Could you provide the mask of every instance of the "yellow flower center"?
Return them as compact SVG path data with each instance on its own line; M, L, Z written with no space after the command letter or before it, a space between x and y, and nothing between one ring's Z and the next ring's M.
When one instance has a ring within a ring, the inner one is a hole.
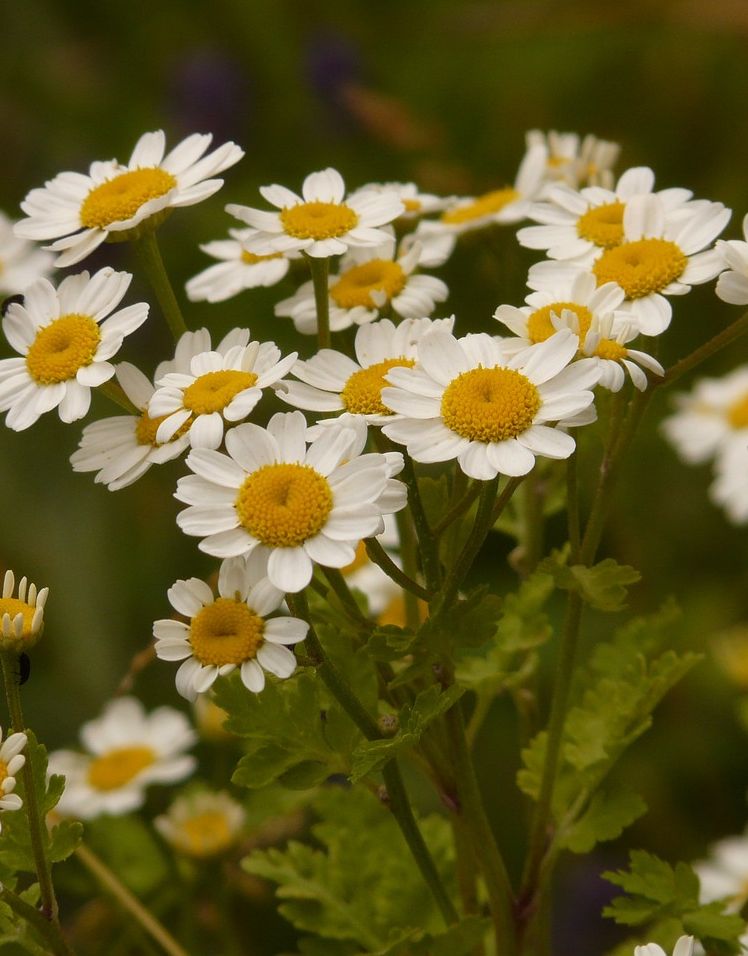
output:
M400 293L405 286L407 278L401 266L396 262L379 259L374 259L348 269L330 288L330 296L339 308L348 309L360 306L372 309L377 307L370 294L375 291L385 292L388 302Z
M244 250L241 252L241 261L249 266L264 261L275 259L282 258L283 254L279 252L260 255Z
M179 840L180 848L190 855L201 858L217 854L227 849L234 841L234 834L231 829L225 814L217 810L203 812L183 821L181 825L183 839Z
M237 370L219 370L203 374L184 390L183 402L184 406L196 415L209 414L218 411L222 411L233 399L236 395L254 385L258 379L255 373Z
M148 445L156 447L173 442L182 437L189 429L193 421L192 416L185 422L180 427L171 438L167 442L161 443L157 441L156 436L157 431L161 423L169 416L164 415L152 418L148 415L147 410L144 410L138 419L135 432L137 445Z
M503 189L496 190L486 193L467 204L444 212L441 217L441 221L447 224L460 224L485 217L499 212L508 204L520 198L520 194L514 188L508 187Z
M353 574L361 568L371 563L366 550L365 542L362 539L357 545L354 559L352 562L340 569L342 574L346 577Z
M117 748L92 760L88 769L88 784L96 790L107 791L115 790L125 786L146 768L154 763L156 759L156 753L149 746L134 746Z
M728 412L728 419L729 423L733 428L738 429L748 428L748 394L747 394L729 407Z
M7 764L0 760L0 788L3 783L7 778L9 776Z
M325 524L333 506L333 495L327 480L310 466L293 463L278 463L264 466L248 476L240 489L235 505L241 525L254 537L268 547L296 547L318 534Z
M143 204L150 200L162 196L178 185L176 178L168 172L158 167L147 167L124 172L92 189L82 204L80 212L81 224L87 228L105 228L113 223L127 220L134 216Z
M478 441L486 443L498 442L515 437L530 427L541 404L540 396L535 386L523 375L515 370L499 367L473 369L461 374L448 385L442 396L441 411L444 424L457 434L472 441Z
M228 598L218 598L214 603L203 607L191 621L189 638L194 657L204 666L213 665L240 664L255 657L258 647L263 643L265 621L243 602Z
M347 381L341 393L341 399L346 410L353 414L370 414L388 415L392 414L391 410L384 405L381 400L381 390L388 384L384 377L392 367L413 367L416 361L402 357L398 357L377 363L353 373Z
M295 205L281 210L280 215L281 222L286 233L296 238L320 240L339 237L353 229L359 223L359 218L355 211L345 204L314 201Z
M59 318L39 330L26 355L26 366L31 377L38 383L44 385L56 384L74 378L78 370L91 364L101 340L101 333L98 325L91 317L77 314L69 314Z
M601 339L594 353L597 356L605 360L620 361L628 355L628 349L614 340L606 339Z
M624 291L629 300L639 299L662 290L670 283L678 279L686 267L688 260L686 256L675 243L659 238L650 238L625 243L617 247L606 250L592 266L599 286L607 282L616 282Z
M551 321L551 313L560 318L563 310L571 311L577 316L579 325L579 336L583 340L589 330L592 320L592 314L587 307L575 303L559 301L552 303L537 310L528 317L528 337L532 343L538 343L544 341L557 332Z
M624 239L623 225L624 203L618 201L592 208L579 218L577 222L577 232L579 237L605 249L609 249L618 246Z
M422 206L421 200L416 199L409 198L405 199L401 199L402 204L403 202L405 212L416 212L420 210Z
M23 616L22 639L28 639L33 635L32 626L35 608L24 602L16 598L0 598L0 620L1 622L6 612L10 617L12 623L20 612Z

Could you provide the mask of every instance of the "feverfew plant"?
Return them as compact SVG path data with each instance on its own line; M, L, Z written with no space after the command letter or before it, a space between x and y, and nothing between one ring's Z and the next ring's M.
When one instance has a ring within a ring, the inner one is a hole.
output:
M118 404L117 413L86 425L70 464L116 493L164 462L186 456L174 495L184 505L175 524L214 560L214 573L178 578L179 569L164 569L163 618L145 623L156 641L136 667L158 668L166 701L194 703L189 713L162 703L149 713L130 688L80 729L80 747L47 755L25 723L20 699L31 650L42 636L46 592L7 572L0 602L0 652L12 731L0 748L0 934L28 953L74 954L82 928L71 912L89 884L68 880L65 912L59 911L52 871L72 856L122 907L109 915L115 929L136 925L151 947L174 955L255 952L246 900L260 878L277 887L278 910L299 935L299 954L542 956L556 950L549 918L555 873L567 854L588 854L647 812L637 790L611 783L613 767L649 726L657 704L699 659L674 647L674 608L631 620L621 616L639 573L599 549L613 491L652 394L678 381L748 329L748 312L668 368L654 356L682 295L720 275L716 293L728 303L746 303L744 241L717 241L731 212L680 187L654 190L655 175L644 167L613 177L618 146L589 136L533 130L511 186L499 181L479 196L434 197L415 183L373 182L351 191L332 167L305 175L300 195L277 183L260 190L272 210L236 203L226 209L246 226L201 248L219 261L186 284L187 300L213 303L279 284L275 315L292 318L299 344L289 355L238 325L217 342L184 311L164 268L155 236L164 217L213 195L243 151L231 142L208 153L210 137L194 134L167 153L162 131L142 135L127 164L93 162L87 174L63 172L25 198L17 237L52 241L58 265L76 264L105 242L131 242L175 345L151 375L144 362L113 362L122 342L150 316L146 302L119 308L133 277L107 267L54 282L42 275L43 252L14 242L14 269L30 279L4 316L3 331L18 357L0 361L0 405L10 429L26 429L53 408L65 424L85 417L95 388ZM616 956L737 955L744 937L745 838L718 844L714 863L667 862L641 849L606 879L623 891L603 911L629 931ZM715 498L735 521L748 521L748 380L745 366L720 379L704 379L662 426L687 463L716 461ZM529 271L525 304L507 303L504 288L492 288L496 310L477 332L466 333L459 292L432 274L467 233L472 244L529 220L517 237L528 248L547 253ZM477 771L473 744L495 699L517 705L531 697L536 717L516 755L516 781L500 763ZM522 868L512 867L491 823L491 799L480 782L496 775L524 801ZM500 585L481 561L501 535L515 541ZM545 518L563 507L567 542L544 554ZM611 617L590 654L578 653L593 611ZM548 689L538 671L547 652L557 661ZM579 448L598 467L577 471ZM305 284L286 276L303 265L310 270Z

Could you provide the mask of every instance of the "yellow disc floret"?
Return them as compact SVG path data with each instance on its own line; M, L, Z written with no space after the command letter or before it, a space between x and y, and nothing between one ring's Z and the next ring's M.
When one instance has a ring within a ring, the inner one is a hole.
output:
M225 814L218 810L213 810L196 814L181 823L181 828L175 836L175 841L181 850L191 856L199 858L209 857L222 852L229 848L235 840L235 834L230 825Z
M263 261L282 258L283 254L279 252L259 255L245 250L243 250L241 254L241 260L244 264L253 265Z
M567 310L572 312L577 316L579 327L579 337L583 340L589 330L592 320L592 312L585 306L570 302L559 301L552 303L537 310L528 317L528 337L532 343L543 342L557 331L551 321L551 313L560 318L563 311Z
M144 203L164 195L177 186L177 179L167 171L157 167L150 167L124 172L92 189L82 204L80 212L80 221L85 228L105 228L113 223L125 221L133 217Z
M728 420L731 426L736 429L741 429L748 428L748 394L747 394L731 405L728 411Z
M343 236L358 225L359 218L356 212L347 205L315 201L300 204L282 209L280 213L280 219L285 232L295 238L321 240Z
M9 775L8 770L6 762L0 761L0 790L1 792L2 785Z
M398 357L377 363L353 373L347 381L341 393L341 399L346 410L353 414L378 415L389 415L393 413L382 403L381 396L382 388L388 384L385 379L386 372L395 367L414 367L415 361L402 357Z
M504 207L520 198L520 194L511 187L492 191L481 196L469 203L444 212L441 217L441 221L446 224L457 225L480 219L500 212Z
M38 384L50 385L74 379L78 370L92 363L101 339L101 332L97 323L89 316L77 314L69 314L59 318L39 330L26 355L26 366L30 375Z
M202 375L184 390L183 405L196 415L209 414L222 411L239 393L253 386L257 380L257 374L250 372L229 369L209 372Z
M362 264L354 266L342 274L337 281L330 287L329 294L337 306L344 309L350 309L358 306L372 309L378 307L372 298L372 292L384 292L389 302L400 293L405 286L407 278L402 268L397 262L380 259L372 259Z
M470 440L487 443L498 442L515 437L531 426L535 416L541 405L541 400L537 389L528 378L515 370L500 367L472 369L461 374L448 385L442 397L441 412L444 424L455 433Z
M310 466L294 463L278 463L264 466L249 475L241 486L235 505L241 525L254 537L267 547L297 547L321 531L333 507L333 495L327 480Z
M153 447L159 447L163 444L167 444L176 440L184 435L189 429L193 421L192 416L183 423L167 442L158 442L156 436L158 429L161 424L169 415L167 414L153 418L149 416L146 408L141 414L136 423L135 431L136 443L139 445L149 445Z
M609 282L616 282L625 291L627 299L638 299L663 290L666 286L680 277L689 261L678 245L670 241L658 238L650 238L625 243L615 248L609 249L594 263L592 268L599 285Z
M620 361L628 355L628 349L616 341L609 339L601 339L594 352L594 355L606 360Z
M204 666L213 665L240 664L255 657L258 648L263 642L265 623L246 603L228 598L218 598L215 602L202 608L191 621L189 638L194 657Z
M618 246L623 240L624 236L623 225L624 203L618 201L592 208L577 220L577 232L580 237L601 248L608 249Z
M21 640L29 640L33 635L33 619L37 608L15 598L9 597L7 598L0 598L0 622L6 614L8 615L13 623L20 612L22 616L23 623L22 627Z
M135 745L130 747L117 748L93 759L88 768L87 779L90 786L97 790L106 791L116 790L127 785L145 769L156 761L156 754L151 747Z

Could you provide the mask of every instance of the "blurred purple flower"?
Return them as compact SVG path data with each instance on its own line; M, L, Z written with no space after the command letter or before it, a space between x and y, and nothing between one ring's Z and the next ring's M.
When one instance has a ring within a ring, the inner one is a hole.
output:
M251 133L254 99L251 79L241 63L216 51L208 49L199 49L187 54L176 63L169 92L170 110L176 127L184 135L196 131L213 133L216 141L234 140L246 145Z

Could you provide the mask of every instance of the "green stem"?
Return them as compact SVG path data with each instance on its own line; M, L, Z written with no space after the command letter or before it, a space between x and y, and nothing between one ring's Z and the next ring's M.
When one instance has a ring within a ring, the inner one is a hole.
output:
M329 259L305 255L310 268L314 292L317 321L317 327L318 349L331 348L331 340L329 316Z
M372 621L364 614L353 596L343 575L338 569L320 566L333 591L337 596L347 615L358 627L370 633L374 626Z
M407 510L401 510L396 516L400 546L400 553L403 565L403 570L410 580L415 581L418 573L418 559L416 538L410 514ZM405 619L407 627L415 633L420 626L421 619L418 601L415 595L408 590L404 590L403 595L405 607Z
M434 537L439 537L458 518L467 511L479 495L481 490L481 482L475 481L467 492L445 515L433 528Z
M432 592L436 592L439 588L442 574L438 550L438 542L428 520L421 497L413 462L409 455L403 451L404 465L402 477L408 488L408 499L417 535L424 576L426 580L427 589Z
M543 508L542 479L537 478L537 467L534 472L523 484L521 491L521 521L522 535L520 552L521 556L518 561L518 569L524 578L528 576L535 568L541 559L543 551L544 525Z
M368 556L372 562L381 568L384 573L403 588L422 600L428 602L432 595L405 573L390 557L376 538L365 539L365 545Z
M567 498L567 514L568 536L570 544L572 565L578 563L581 543L581 535L578 480L578 447L571 456L567 459L566 472Z
M99 883L143 929L169 956L190 956L187 952L155 917L119 879L90 848L81 843L75 851L75 855L84 866L96 879Z
M138 409L130 400L122 388L116 380L111 379L99 386L99 390L108 398L130 414L141 415L141 409Z
M30 925L42 936L46 939L50 947L50 952L58 956L73 956L73 950L63 936L59 924L49 921L36 909L7 887L0 888L0 899L10 907L16 914Z
M58 925L58 906L52 881L50 864L47 857L48 833L38 804L32 755L29 750L22 771L25 791L24 808L28 819L31 844L41 895L42 913L47 920ZM6 695L13 732L26 732L21 704L20 689L17 680L18 655L12 651L1 651L0 656Z
M147 280L151 286L174 339L178 341L182 334L188 330L163 262L158 243L155 230L151 230L135 241L134 246Z
M394 758L381 769L387 791L389 808L399 827L414 859L432 893L447 926L457 922L458 916L415 819L397 762ZM319 675L337 701L367 739L371 741L385 739L376 722L324 651L314 628L305 595L301 592L286 597L290 607L295 615L307 621L309 629L305 642L309 656L316 668Z
M491 517L492 527L500 516L516 490L524 480L525 476L511 478L500 493L496 501Z
M683 375L737 339L748 331L748 310L718 334L678 362L667 371L664 377L652 380L651 386L655 388L670 385L676 381Z

